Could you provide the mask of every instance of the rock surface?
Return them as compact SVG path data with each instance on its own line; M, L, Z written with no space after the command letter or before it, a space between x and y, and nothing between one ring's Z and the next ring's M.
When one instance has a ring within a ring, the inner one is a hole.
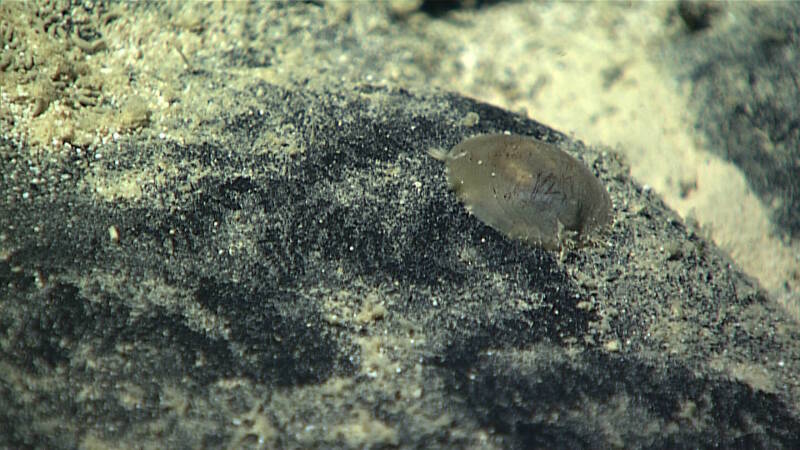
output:
M667 208L654 191L635 184L617 152L584 143L517 114L426 86L436 73L454 74L457 63L442 56L458 44L408 12L433 5L393 2L388 13L375 12L365 3L109 4L52 2L42 8L9 2L0 4L0 70L0 442L2 448L567 448L800 447L800 328L717 248ZM426 154L430 148L449 148L471 135L499 132L519 133L550 142L582 161L604 183L613 201L613 225L589 245L558 254L508 239L468 214L446 184L443 165ZM514 71L508 79L477 79L517 95Z
M4 446L62 447L108 445L185 448L201 446L344 447L485 447L518 448L746 446L793 447L800 443L798 329L729 260L686 227L661 201L631 181L615 154L585 146L534 121L457 96L364 86L348 91L295 91L260 83L247 91L260 109L235 109L209 125L218 139L199 144L123 139L107 150L116 160L79 159L67 167L40 165L40 177L58 182L32 185L26 177L32 163L8 147L3 156L2 239L2 414ZM559 255L511 241L467 214L446 186L442 165L425 154L428 147L450 147L468 135L502 131L528 135L557 144L582 160L605 182L615 204L613 228L593 245ZM139 201L101 201L81 183L98 164L110 175L144 164L156 153L164 170Z

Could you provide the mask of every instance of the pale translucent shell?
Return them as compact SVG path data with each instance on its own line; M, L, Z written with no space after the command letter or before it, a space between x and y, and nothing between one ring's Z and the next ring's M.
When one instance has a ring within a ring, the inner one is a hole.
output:
M469 138L452 148L450 152L430 151L432 156L445 162L448 183L468 210L488 225L511 237L550 249L559 249L566 235L582 235L610 223L612 210L610 197L601 182L579 161L553 145L518 135L493 134Z

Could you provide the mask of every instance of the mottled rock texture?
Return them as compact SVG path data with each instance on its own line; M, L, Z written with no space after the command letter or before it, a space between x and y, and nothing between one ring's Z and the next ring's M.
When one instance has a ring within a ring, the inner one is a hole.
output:
M117 443L128 447L268 446L288 448L330 447L484 447L516 448L756 446L793 448L800 442L798 329L728 259L690 230L654 196L631 181L624 165L611 152L586 146L536 122L459 96L361 85L350 90L292 90L259 83L240 93L243 105L207 124L214 137L192 144L130 138L108 145L116 160L86 158L59 165L25 159L25 148L4 146L0 224L4 253L0 268L0 353L2 445L60 448ZM446 185L443 166L425 153L431 147L448 148L471 135L506 131L559 144L594 170L608 189L614 204L614 225L593 245L559 255L510 240L467 213ZM85 187L84 179L102 173L108 178L142 167L155 175L137 199L104 199ZM47 183L30 184L26 177L34 163Z
M356 2L108 3L56 1L0 3L0 342L0 448L699 448L800 448L800 332L796 324L722 253L668 209L654 192L633 182L623 158L519 115L436 89L461 73L460 42L429 21L460 22L448 9L473 4L488 8L492 2L460 2L444 8L430 2L379 4ZM588 245L558 254L511 240L469 215L447 186L443 165L428 156L430 148L450 148L471 135L512 132L552 143L579 159L603 182L613 202L613 224ZM513 69L501 78L481 75L476 83L534 96L536 89L518 85ZM790 43L769 35L763 40L773 59L792 56ZM696 37L714 31L714 17L691 26ZM793 134L776 127L770 142L791 142ZM706 75L727 69L719 64L695 77L700 94Z

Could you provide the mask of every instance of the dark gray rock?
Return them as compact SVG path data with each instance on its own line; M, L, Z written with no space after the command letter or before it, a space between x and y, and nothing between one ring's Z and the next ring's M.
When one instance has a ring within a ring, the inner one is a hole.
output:
M0 269L0 446L64 448L110 442L129 447L189 448L226 446L297 448L346 447L648 448L727 447L797 448L800 444L800 334L796 325L721 253L691 230L656 197L633 182L615 154L586 146L533 121L459 96L362 86L356 89L292 90L261 84L238 94L236 105L193 144L141 139L124 140L105 149L114 159L83 156L58 163L31 160L25 148L3 142L0 217L4 254ZM430 147L448 148L473 134L505 131L527 135L554 143L586 163L605 184L614 202L614 225L593 244L561 255L509 240L469 215L447 188L442 165L425 154ZM120 177L129 170L150 174L155 182L142 184L141 197L106 201L86 187L91 176ZM31 165L46 182L30 183Z

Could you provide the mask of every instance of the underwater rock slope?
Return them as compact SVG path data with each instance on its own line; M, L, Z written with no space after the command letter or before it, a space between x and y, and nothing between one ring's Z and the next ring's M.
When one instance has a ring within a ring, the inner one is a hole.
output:
M800 447L800 333L797 326L722 254L690 229L653 194L634 183L616 154L587 146L534 121L459 96L364 86L351 90L290 90L262 83L243 92L228 114L202 126L208 132L188 142L125 138L98 150L109 157L79 156L60 160L32 159L25 148L3 141L0 207L0 446L65 448L95 445L184 448L231 446L295 448L467 447L503 448L658 447ZM442 164L426 155L431 148L449 148L470 136L508 131L552 143L581 161L602 181L613 201L613 225L588 245L558 253L511 240L468 214L448 188ZM136 188L111 195L127 183Z

